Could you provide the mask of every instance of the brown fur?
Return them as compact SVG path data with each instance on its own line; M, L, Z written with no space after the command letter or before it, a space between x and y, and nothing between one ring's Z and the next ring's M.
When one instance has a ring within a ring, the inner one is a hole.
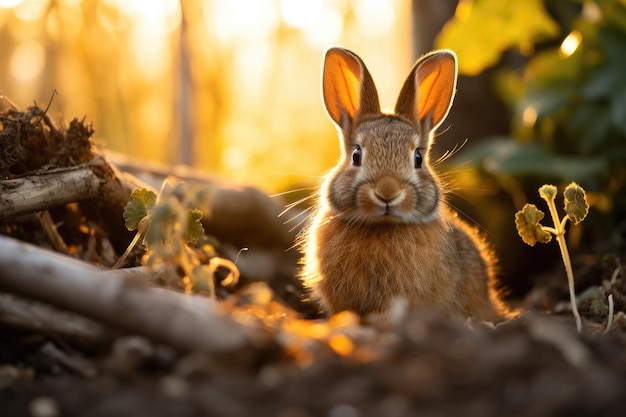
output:
M330 117L340 129L343 145L342 157L337 166L327 175L321 190L319 203L308 229L303 233L301 245L304 253L302 279L328 313L351 310L363 315L386 311L394 298L405 298L413 308L439 310L448 315L496 321L504 317L505 312L494 290L494 256L478 233L460 219L443 201L442 186L429 165L428 154L433 132L445 118L451 104L456 83L456 59L450 51L430 54L417 62L402 90L393 115L380 114L376 89L364 64L355 54L340 48L332 48L327 53L323 76L324 102ZM423 155L421 166L415 166L415 150ZM358 146L361 163L354 163L353 154Z
M315 216L309 232L303 277L308 286L314 290L326 311L333 313L349 309L363 315L386 310L394 298L404 297L413 308L439 310L451 316L458 315L485 320L497 321L502 316L492 299L495 295L490 289L493 260L475 232L449 212L446 219L439 219L424 225L420 224L372 224L350 225L339 219L328 220L328 213L318 212Z

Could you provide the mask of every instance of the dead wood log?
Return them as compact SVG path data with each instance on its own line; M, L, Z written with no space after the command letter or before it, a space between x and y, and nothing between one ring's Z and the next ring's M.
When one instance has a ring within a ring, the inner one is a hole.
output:
M0 221L6 220L28 214L53 208L68 203L77 201L96 196L104 181L95 174L92 167L84 166L56 170L50 173L43 172L35 175L13 179L0 181Z
M82 315L125 332L141 335L157 342L164 343L184 351L202 351L208 353L227 353L240 350L251 344L261 344L269 339L264 329L245 325L234 320L220 312L220 306L216 301L199 296L186 295L158 288L147 288L107 276L102 270L67 257L10 238L0 237L0 290L41 301Z
M104 272L108 276L126 280L133 283L150 287L158 287L175 288L180 283L181 277L177 272L175 264L166 266L159 263L153 267L143 266L108 270Z
M48 305L7 294L0 293L0 323L20 329L39 332L54 338L59 338L64 341L83 346L94 346L112 341L112 334L101 325L93 321L77 315L58 310Z

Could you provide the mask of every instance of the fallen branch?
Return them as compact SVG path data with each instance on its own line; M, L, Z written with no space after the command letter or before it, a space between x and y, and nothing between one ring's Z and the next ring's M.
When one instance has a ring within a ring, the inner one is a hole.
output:
M45 172L30 176L0 181L0 222L5 220L36 212L46 210L60 205L85 199L96 196L103 182L94 172L93 168L88 166L80 166L56 171L52 173Z
M59 338L64 341L83 346L94 346L112 340L112 335L99 324L83 317L58 310L48 305L20 298L13 295L0 293L0 323L19 329L39 332L55 338Z
M154 267L142 266L109 270L104 272L108 276L113 277L137 284L152 287L156 286L165 287L172 287L180 282L181 277L174 268L160 264L159 264Z
M0 270L7 271L0 275L0 290L41 301L84 316L125 332L141 335L157 342L164 343L184 351L202 351L208 353L224 353L236 351L249 345L267 342L263 329L246 326L220 313L218 303L202 296L192 296L156 288L146 288L118 279L113 279L100 270L87 264L5 237L0 237Z

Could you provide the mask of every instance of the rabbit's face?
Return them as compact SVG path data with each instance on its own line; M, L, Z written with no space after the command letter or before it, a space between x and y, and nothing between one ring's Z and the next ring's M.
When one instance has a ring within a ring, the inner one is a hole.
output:
M381 115L363 121L354 131L343 158L335 170L328 188L329 199L334 213L351 222L365 223L425 223L437 218L440 198L436 181L428 168L426 148L414 126L395 116Z
M433 133L441 124L447 115L455 93L457 74L456 55L451 51L434 51L418 60L402 86L392 116L381 113L378 95L373 79L362 60L355 54L343 48L333 47L326 52L322 74L322 89L324 105L330 118L340 130L343 147L343 157L339 164L329 175L322 191L322 203L327 205L333 217L344 219L351 223L427 223L439 218L441 205L440 190L437 180L429 168L427 155Z

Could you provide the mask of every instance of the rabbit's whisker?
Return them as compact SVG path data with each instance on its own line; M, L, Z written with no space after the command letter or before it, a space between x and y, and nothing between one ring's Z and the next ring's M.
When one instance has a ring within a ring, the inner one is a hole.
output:
M302 188L285 191L283 192L270 195L270 198L273 198L277 197L291 194L304 191L308 191L317 189L317 187L304 187Z
M446 150L443 155L438 158L432 165L434 167L444 162L455 155L467 144L468 140L469 139L465 139L462 143L458 144L460 143L455 144L452 150Z
M316 196L319 193L315 193L300 199L296 201L286 205L284 210L280 213L279 213L278 217L281 217L295 207L304 202Z
M293 216L287 220L283 222L283 224L287 224L291 223L295 220L301 217L302 215L307 214L307 216L311 214L310 213L314 208L315 210L315 206L309 206Z
M304 217L295 225L288 232L292 232L297 229L303 224L307 221L308 221L311 216L312 211L315 207L312 206L306 209L301 213L285 223L286 224L300 217L300 215Z

